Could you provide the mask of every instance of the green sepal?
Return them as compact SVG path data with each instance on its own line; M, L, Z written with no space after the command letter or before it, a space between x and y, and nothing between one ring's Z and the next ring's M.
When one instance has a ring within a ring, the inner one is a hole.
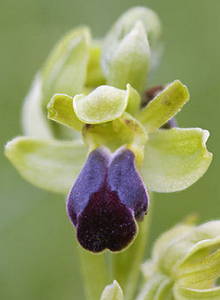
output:
M171 83L163 90L144 108L143 108L138 117L139 120L144 124L146 128L149 133L153 132L159 128L163 125L170 119L176 115L176 114L183 106L189 99L189 93L187 87L180 82L179 80L175 80L175 81Z
M75 113L73 109L73 97L69 96L65 94L55 94L50 101L47 106L48 112L48 118L61 124L67 126L76 130L81 131L82 128L84 124L77 118Z
M64 93L72 96L76 94L81 93L86 80L87 72L87 67L89 59L90 33L88 27L80 27L66 34L58 43L48 58L41 72L43 80L44 103L48 103L53 94L60 93Z
M82 122L90 124L96 124L108 122L120 117L126 109L128 102L128 91L123 90L108 86L101 86L92 91L88 96L81 95L77 95L74 97L73 106L76 115Z
M110 285L106 286L101 296L100 300L122 300L124 299L122 290L120 286L116 280L114 280L114 282Z
M185 189L198 180L207 170L212 160L212 154L206 149L206 142L209 136L209 132L198 128L187 129L179 128L174 128L169 130L161 129L149 136L149 139L145 147L144 159L142 173L145 181L148 187L151 191L162 192L173 192Z
M88 151L81 141L68 142L53 140L44 140L28 137L17 137L6 144L5 150L5 154L21 175L23 177L34 185L46 190L54 192L61 193L66 195L80 171Z
M122 39L115 50L109 63L109 67L107 75L107 84L123 89L126 87L127 83L131 84L134 88L141 92L145 89L147 81L147 76L149 71L150 63L150 49L148 41L144 27L141 21L138 21L134 26L130 32Z
M42 79L40 74L37 74L32 84L29 92L25 99L22 111L22 125L25 135L32 136L32 137L49 139L53 137L52 129L46 117L46 114L42 104L43 100L42 89Z

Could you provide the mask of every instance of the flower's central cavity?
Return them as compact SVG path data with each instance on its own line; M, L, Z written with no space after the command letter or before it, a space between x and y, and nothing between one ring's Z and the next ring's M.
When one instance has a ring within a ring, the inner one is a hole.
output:
M126 247L134 238L137 231L137 227L135 219L140 220L146 212L148 203L148 197L140 176L136 170L134 162L134 154L128 149L122 148L112 155L104 149L97 149L91 152L85 165L74 185L69 195L67 203L67 210L70 218L77 230L77 237L80 243L84 248L93 252L99 252L107 248L113 251L119 251Z

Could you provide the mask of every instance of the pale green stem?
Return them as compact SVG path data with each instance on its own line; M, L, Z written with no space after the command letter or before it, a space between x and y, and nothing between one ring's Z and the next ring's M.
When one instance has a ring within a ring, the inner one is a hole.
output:
M87 300L96 300L100 299L100 296L105 286L110 283L110 276L106 261L106 257L104 253L98 254L93 254L88 251L84 250L83 248L79 247L79 251L82 273L84 282L83 283Z
M151 200L150 211L146 217L145 215L144 221L139 223L139 232L137 237L135 241L128 249L123 252L116 254L112 254L113 258L112 257L113 265L113 274L114 278L118 281L124 292L125 300L132 300L137 289L138 281L140 273L140 267L145 253L151 219L152 213L152 193L151 195Z

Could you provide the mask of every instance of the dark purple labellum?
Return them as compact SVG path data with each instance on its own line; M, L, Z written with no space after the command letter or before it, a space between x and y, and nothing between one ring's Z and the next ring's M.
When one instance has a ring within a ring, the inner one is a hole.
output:
M146 190L140 176L135 168L134 155L130 150L123 148L119 150L114 154L110 154L105 148L98 148L90 153L86 163L79 176L72 188L67 200L67 212L72 222L76 227L78 240L84 248L93 252L99 252L107 248L113 251L119 251L126 247L132 241L136 234L137 230L135 219L140 220L142 219L147 210L148 198Z

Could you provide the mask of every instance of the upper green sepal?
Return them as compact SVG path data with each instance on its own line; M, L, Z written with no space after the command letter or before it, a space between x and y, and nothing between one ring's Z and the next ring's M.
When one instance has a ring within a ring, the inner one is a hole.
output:
M77 141L71 142L67 141L47 140L39 139L31 137L17 137L6 144L5 150L5 154L7 157L19 172L26 180L39 187L46 190L63 194L67 194L73 182L78 175L84 162L87 152L86 148L81 141Z
M120 286L116 280L113 280L115 281L111 284L105 287L105 288L101 296L100 300L122 300L124 299L123 294L123 292Z
M166 123L170 119L176 115L176 114L183 106L189 99L189 93L187 87L180 82L179 80L175 80L175 81L166 86L166 88L159 93L145 108L143 108L138 117L138 118L145 126L148 132L152 132L156 130Z

